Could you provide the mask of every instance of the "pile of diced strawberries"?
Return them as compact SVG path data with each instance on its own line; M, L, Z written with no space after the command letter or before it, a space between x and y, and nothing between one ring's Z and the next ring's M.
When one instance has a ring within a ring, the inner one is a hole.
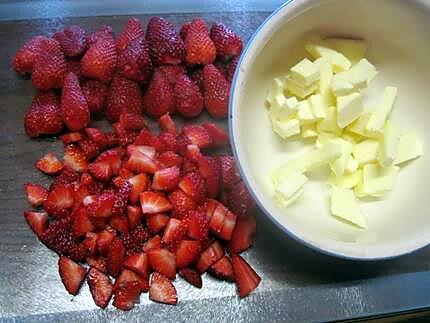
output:
M255 204L238 174L233 156L227 153L215 155L214 151L229 151L228 133L213 122L193 124L190 119L201 114L204 109L214 118L227 117L230 84L242 47L241 38L222 23L214 23L209 30L204 20L199 18L184 24L179 33L171 23L161 17L152 17L145 32L139 19L131 18L117 38L110 27L105 25L89 36L80 26L70 26L49 36L37 36L27 41L13 59L12 66L17 73L30 74L33 85L38 90L25 116L25 130L29 137L59 136L65 146L62 161L53 153L48 153L36 162L36 168L54 179L48 189L38 184L27 183L25 187L29 203L35 209L24 212L25 219L38 238L49 248L59 254L59 275L69 294L76 295L85 279L97 306L105 308L113 297L113 306L128 311L138 302L142 292L149 292L150 300L170 304L177 304L177 294L173 282L177 274L197 288L202 288L202 274L206 272L219 279L236 283L240 298L246 296L259 285L261 278L239 254L251 246L256 224L252 214ZM111 130L105 131L90 125L91 117L103 115L111 124ZM159 133L150 132L148 118L158 121ZM180 130L174 121L175 115L189 119Z

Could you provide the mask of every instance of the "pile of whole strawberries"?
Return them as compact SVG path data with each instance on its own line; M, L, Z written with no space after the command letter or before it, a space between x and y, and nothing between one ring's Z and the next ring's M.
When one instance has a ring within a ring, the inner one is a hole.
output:
M230 82L242 47L241 38L223 24L214 23L209 30L204 20L195 19L183 25L179 33L171 23L161 17L152 17L145 32L139 19L131 18L117 38L108 25L89 35L79 26L70 26L49 37L37 36L26 42L13 59L12 66L17 73L31 73L31 80L38 92L25 116L25 130L30 138L57 134L64 144L64 155L61 161L51 152L37 161L36 168L54 179L48 190L39 184L27 183L25 187L30 205L36 209L24 213L25 219L40 240L59 255L59 271L63 284L70 294L76 295L86 278L95 303L104 309L113 297L113 305L122 310L129 310L137 303L142 292L148 292L151 300L169 304L177 304L177 292L172 282L177 273L192 285L202 288L201 275L206 272L222 280L235 282L240 296L245 297L259 285L260 277L239 254L251 246L256 227L252 212L255 204L240 178L231 154L215 155L212 148L228 149L228 134L214 123L194 124L189 122L180 130L171 117L175 114L188 118L197 117L205 109L213 118L227 117ZM92 116L104 114L113 127L109 132L89 125ZM157 120L160 130L157 135L148 129L148 117Z

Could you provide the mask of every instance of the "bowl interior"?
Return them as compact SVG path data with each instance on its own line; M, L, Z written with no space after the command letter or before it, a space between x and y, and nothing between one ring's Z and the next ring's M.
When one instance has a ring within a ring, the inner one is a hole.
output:
M430 240L430 197L428 191L430 180L430 126L430 33L430 6L423 1L383 0L313 0L307 1L293 1L273 15L254 38L241 61L232 97L231 122L235 150L243 174L259 204L273 220L294 237L323 251L340 256L362 259L372 259L390 257L406 253L428 244ZM279 208L272 199L273 190L269 177L269 171L281 163L310 149L300 141L283 142L272 132L264 101L269 86L274 77L285 75L291 66L306 56L304 42L310 32L326 36L345 36L365 39L368 44L367 58L377 67L379 73L366 92L365 105L375 104L386 85L398 86L398 97L391 118L405 129L416 131L424 142L424 156L402 168L393 191L384 200L359 203L369 228L363 230L342 222L331 216L329 210L329 187L317 177L308 183L304 194L298 202L287 209Z

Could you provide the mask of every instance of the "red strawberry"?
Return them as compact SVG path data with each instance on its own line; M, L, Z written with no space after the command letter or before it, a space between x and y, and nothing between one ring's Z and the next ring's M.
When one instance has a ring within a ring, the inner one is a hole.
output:
M146 122L143 116L139 114L131 113L122 113L119 118L120 122L124 129L129 130L139 130L146 127Z
M189 268L184 268L179 270L179 275L185 280L194 286L198 288L202 288L202 281L201 276L199 272L193 269Z
M99 152L99 147L97 143L89 139L83 139L78 142L78 145L84 153L88 160L92 159L98 155L99 155L100 151Z
M223 226L221 230L218 234L218 237L225 240L231 240L236 224L237 220L237 216L231 212L227 210L226 214L225 215Z
M133 113L138 115L142 113L142 96L140 88L138 83L120 76L116 75L112 81L110 90L105 111L106 116L110 122L118 121L121 114L124 113Z
M228 198L228 205L230 210L240 217L249 214L253 211L256 206L256 204L242 180L234 185L229 193Z
M227 81L214 65L210 64L205 66L203 70L204 86L204 95L205 105L207 110L212 117L223 118L227 116L228 110L228 105L230 86Z
M152 233L157 233L165 228L170 218L166 215L162 213L158 213L158 214L149 215L146 222L149 229Z
M34 233L40 238L43 234L47 228L48 224L48 215L46 212L40 211L25 211L24 214L25 219L28 224Z
M107 227L107 228L98 233L97 242L97 247L100 254L106 254L108 251L111 243L115 237L116 233L114 229Z
M60 276L64 286L69 293L73 295L77 295L86 275L86 269L72 260L65 256L61 256L58 261L59 271Z
M142 212L141 207L128 205L127 208L127 213L129 228L131 229L135 228L138 224L140 224L143 217L143 213Z
M108 39L114 38L115 36L113 32L112 27L107 25L102 25L97 31L92 33L88 38L88 44L91 45L95 44L96 42Z
M114 297L113 306L119 309L126 311L131 310L134 306L135 303L139 303L139 299L141 291L141 287L139 283L134 281L132 282L128 282L121 284L121 286L116 289L114 293Z
M235 56L231 61L229 65L227 76L227 80L231 83L233 79L236 68L239 61L240 56Z
M90 268L87 278L88 284L94 301L96 305L104 309L108 304L112 295L113 290L113 286L108 276L94 268Z
M186 62L192 64L203 64L201 65L211 64L215 60L216 54L216 49L214 44L210 38L208 29L204 20L200 18L198 18L191 21L190 25L186 34L185 42L186 52Z
M181 134L177 136L176 140L177 140L178 151L180 155L185 156L187 146L192 143L190 141L182 132Z
M176 104L176 110L182 115L186 117L195 117L200 114L203 109L203 97L198 86L185 74L179 77L174 87L174 93Z
M204 179L196 172L192 172L186 174L178 184L179 188L186 194L192 198L197 204L201 203L205 198L207 193L206 191L206 187Z
M107 274L107 262L106 258L99 256L97 257L87 257L86 260L88 264L91 268L94 268L105 274Z
M107 145L107 138L105 133L104 133L100 130L96 128L85 128L85 132L88 138L89 139L96 143L99 149L105 149Z
M73 226L73 232L76 237L84 236L89 232L93 231L95 228L88 215L85 208L81 208L76 212L75 219Z
M71 168L67 166L64 166L60 174L54 178L54 180L51 184L49 188L49 190L53 190L57 185L72 184L73 186L76 185L79 180L79 175L76 171Z
M177 295L176 290L174 286L167 277L159 273L154 272L151 277L150 287L149 292L149 298L154 301L163 303L167 304L176 305L177 303Z
M183 160L183 158L175 153L171 151L166 151L158 155L157 159L160 163L166 167L171 167L175 166L181 168Z
M34 207L41 206L46 199L48 195L48 191L43 186L36 184L30 183L26 183L24 186L25 189L27 194L27 199L30 205Z
M118 59L118 72L123 76L130 79L138 82L149 83L153 70L152 62L149 53L148 47L143 37L134 40L119 54Z
M115 147L119 145L119 140L118 136L115 131L110 131L112 132L107 132L105 133L107 141L107 147Z
M63 143L65 145L72 143L78 142L84 138L81 132L71 132L60 136L59 138Z
M64 155L63 159L64 161L64 165L69 167L78 172L83 172L87 169L88 165L87 159L85 153L79 147L74 144L71 144L64 147Z
M180 35L183 40L185 40L186 37L188 32L191 25L191 22L188 22L184 23L181 27L180 31Z
M102 112L105 106L109 92L109 87L105 84L97 80L93 80L89 79L83 83L81 88L87 102L88 107L91 113L97 113Z
M174 218L170 218L164 230L164 233L162 237L162 244L166 246L169 245L173 244L183 239L185 236L187 232L187 225L186 221L182 221Z
M190 77L193 82L198 86L202 94L204 92L203 77L203 69L201 68L197 68L191 73Z
M126 258L123 263L123 267L131 270L142 277L148 277L149 275L149 262L147 254L146 254L142 252L140 253L133 254Z
M223 146L227 144L229 140L229 136L228 133L219 127L214 123L210 122L202 124L202 125L207 131L212 139L212 144L215 146Z
M66 27L63 31L58 31L54 33L53 38L57 40L60 44L64 53L68 57L74 57L79 56L83 54L87 47L87 40L85 31L81 27L76 25Z
M140 201L142 208L142 212L145 214L149 214L160 213L169 211L172 207L169 201L162 193L149 191L145 191L140 194Z
M107 182L111 179L112 175L112 170L109 164L100 162L96 162L89 164L88 169L92 176L96 179L103 182Z
M219 56L222 58L227 58L231 56L236 56L240 54L242 50L243 44L241 38L225 25L221 23L216 23L211 26L210 36L215 45L217 54Z
M228 249L230 253L239 253L249 248L252 244L252 238L256 231L256 223L254 218L251 213L243 217L239 217L232 235L231 239L228 244Z
M159 167L156 161L150 156L146 153L139 150L136 150L132 153L131 153L129 158L125 164L125 167L135 173L144 173L142 172L151 173L155 173L158 169ZM138 147L145 147L143 146L135 146Z
M71 58L67 59L66 60L66 75L71 72L75 74L78 78L79 79L81 79L82 76L81 67L80 61L75 59L69 59Z
M170 203L172 204L173 214L176 218L183 219L189 211L194 210L196 207L196 202L190 197L182 191L183 190L178 189L169 194L168 198L169 198Z
M110 218L110 220L109 224L121 234L129 232L129 227L128 220L127 216L114 216Z
M207 205L207 211L206 215L209 222L209 227L212 232L217 235L219 235L223 228L227 212L228 214L228 209L223 205L217 201L215 200L209 199Z
M34 61L32 75L32 82L34 87L40 90L45 91L54 88L61 88L62 86L66 71L66 62L60 44L54 39L50 38L40 43L40 49Z
M100 195L90 204L86 205L89 216L96 217L106 218L111 216L112 215L112 211L115 200L115 196L113 192L110 192L106 190ZM84 203L85 205L85 201L84 199Z
M48 38L44 36L35 36L26 42L17 52L12 62L12 67L16 72L24 74L25 73L31 73L33 69L34 62L39 52L42 43L47 41L49 42Z
M201 152L199 147L195 144L188 144L186 147L185 151L185 155L186 159L194 164L198 162L203 156ZM188 172L183 171L186 173Z
M152 189L155 190L171 191L175 190L179 182L180 178L180 170L178 167L174 166L174 167L167 168L160 170L156 171L154 174L152 185Z
M36 162L35 166L41 171L46 174L50 175L54 175L58 173L63 169L63 165L57 158L53 153L48 153Z
M127 208L127 204L129 196L131 192L132 186L129 182L125 181L118 189L115 195L115 200L112 211L112 215L115 216L121 216L126 214Z
M240 175L237 170L235 160L233 156L229 155L224 155L226 156L220 156L219 158L221 166L221 183L223 188L231 189L234 185L240 181Z
M158 119L158 124L161 130L164 131L168 132L174 135L177 135L176 125L175 124L169 113L167 113L163 115Z
M69 185L60 184L50 191L46 199L43 204L43 208L52 216L59 217L63 217L68 215L68 209L72 208L74 204L74 193L73 188Z
M144 37L144 31L141 24L140 20L137 18L133 17L128 20L128 21L126 25L117 39L116 43L116 47L118 51L119 52L123 51L131 42L137 39Z
M164 275L170 279L174 279L176 275L176 266L175 255L166 249L152 249L148 251L149 262L153 270L158 272Z
M154 153L156 149L160 144L158 138L158 137L153 134L147 129L143 128L138 135L135 140L134 145L143 145L150 146L154 149Z
M162 72L156 70L153 75L152 79L144 96L143 101L144 109L147 114L153 118L158 118L162 115L168 112L173 112L175 105L173 92L173 88L172 86Z
M64 127L60 111L60 102L58 96L52 91L47 92L40 92L34 96L31 106L25 115L24 124L27 135L32 138L42 135L54 135L60 133Z
M87 185L83 184L81 179L81 185L76 189L75 187L74 196L74 206L76 207L80 205L87 196L91 195L91 193Z
M209 272L216 277L223 280L231 281L235 281L235 279L233 269L231 262L227 256L224 256L209 268Z
M183 127L183 132L188 139L189 139L192 144L196 145L201 149L203 149L211 146L212 144L212 138L207 130L203 126L199 125L187 125Z
M149 22L147 28L146 39L149 45L150 53L153 61L156 65L169 64L175 65L180 63L183 61L185 52L184 44L182 40L171 23L160 17L152 17Z
M160 249L161 247L161 238L159 235L155 235L146 242L143 247L143 251L147 253L148 252L153 249Z
M131 192L129 198L131 203L134 204L138 202L140 193L144 191L149 187L150 183L149 176L143 173L142 173L140 174L135 176L129 179L128 180L132 187L131 188Z
M198 210L196 210L188 213L187 219L188 225L188 236L191 238L202 241L207 239L208 238L209 228L209 223L207 219L206 214Z
M180 65L165 65L158 67L158 69L157 70L163 73L165 77L172 86L172 88L175 84L178 78L186 73L184 66Z
M112 276L117 276L120 270L122 264L125 258L125 253L126 251L123 243L120 239L116 238L114 238L110 244L108 251L107 258L107 268L109 272Z
M158 152L170 151L177 152L178 150L178 145L177 141L176 136L171 133L164 131L160 133L158 137L159 141L158 146L156 147Z
M242 298L246 296L252 292L260 283L261 279L257 273L253 269L241 256L233 254L232 257L232 264L236 281L236 283L239 295Z
M206 250L202 252L196 264L196 269L201 273L205 272L206 271L215 263L224 256L224 250L220 243L218 241L214 241Z
M201 245L200 241L188 240L182 240L179 244L176 250L176 264L178 268L182 268L186 267L191 264L199 257L201 250Z
M221 168L219 160L217 157L209 156L202 156L202 158L199 158L198 163L199 170L202 176L206 182L207 192L209 197L214 198L218 195L220 181L221 173Z
M132 282L137 284L139 288L139 292L144 291L146 291L145 292L149 290L149 281L148 276L142 276L129 269L123 269L117 278L115 282L114 288L114 292L115 294L121 289L126 289L128 283Z

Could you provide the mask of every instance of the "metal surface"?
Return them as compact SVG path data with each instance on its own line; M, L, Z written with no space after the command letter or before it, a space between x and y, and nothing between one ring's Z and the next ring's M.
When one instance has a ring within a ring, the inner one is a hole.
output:
M234 285L204 276L203 289L196 289L178 278L175 282L179 295L179 304L175 306L161 305L149 301L147 293L142 295L140 304L131 311L126 313L111 307L104 311L95 307L86 283L78 296L72 297L64 290L57 271L57 256L42 245L28 228L21 214L27 207L22 186L27 180L46 184L50 181L34 169L33 164L42 154L52 151L62 154L61 143L55 139L30 140L24 133L23 116L30 103L34 92L30 82L14 74L9 68L10 59L23 41L36 34L48 34L66 24L79 24L92 31L102 24L110 24L117 32L124 25L128 16L115 16L8 22L0 22L0 39L2 58L0 62L0 188L0 269L0 321L46 322L157 321L163 322L184 321L196 322L221 321L229 322L244 321L322 321L334 319L349 319L397 312L430 308L430 248L425 249L411 255L396 259L379 262L355 262L337 259L322 255L298 244L287 237L261 214L257 214L258 232L254 248L243 255L262 277L262 283L253 294L242 300L237 297ZM265 12L241 13L201 14L210 21L220 20L232 27L246 40L269 13ZM178 26L195 15L186 14L162 14ZM143 21L148 22L148 16L141 16Z

